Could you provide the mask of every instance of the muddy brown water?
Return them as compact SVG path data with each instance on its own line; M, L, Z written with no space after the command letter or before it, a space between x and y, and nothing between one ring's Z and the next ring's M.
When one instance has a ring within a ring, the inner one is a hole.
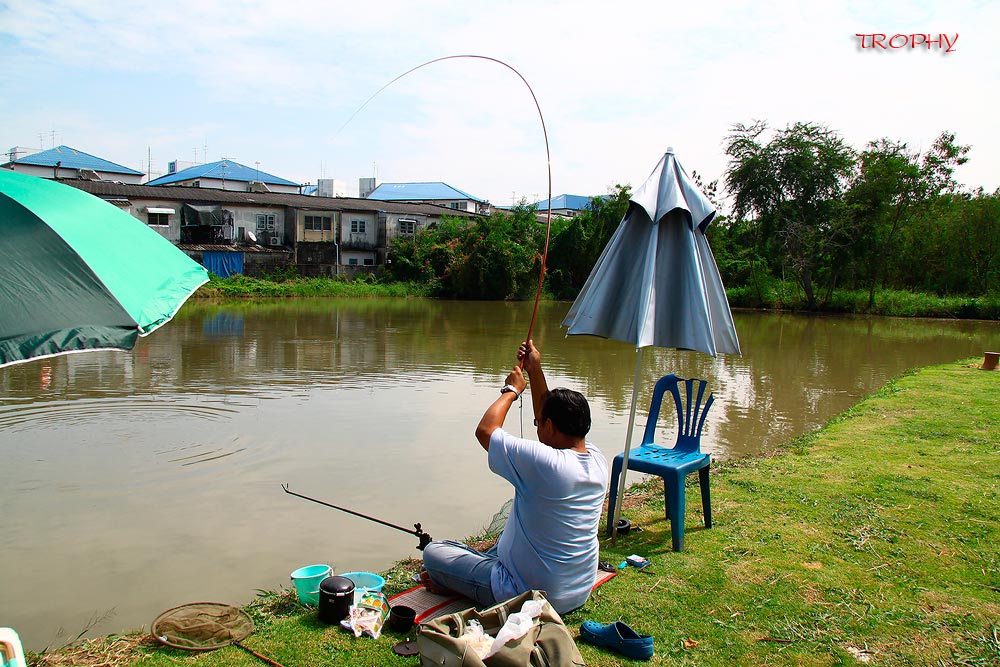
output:
M290 587L289 572L305 564L328 563L338 572L383 569L405 556L419 556L416 537L284 494L282 482L292 490L408 527L417 522L435 538L462 538L480 531L511 494L509 485L490 473L473 429L514 363L514 353L528 326L532 304L398 300L301 299L217 304L190 302L172 322L141 342L133 353L91 352L0 369L0 625L14 627L29 650L57 647L76 638L144 628L162 611L191 601L247 603L257 590ZM665 372L707 378L716 397L702 443L718 459L754 455L820 425L908 368L972 357L1000 348L1000 323L737 312L735 320L744 354L739 358L651 348L643 356L636 432L641 434L650 387ZM637 353L630 345L588 337L567 337L559 324L569 303L542 303L535 332L550 386L568 386L589 396L595 423L590 438L610 459L623 448ZM531 405L526 401L508 416L507 429L533 435Z

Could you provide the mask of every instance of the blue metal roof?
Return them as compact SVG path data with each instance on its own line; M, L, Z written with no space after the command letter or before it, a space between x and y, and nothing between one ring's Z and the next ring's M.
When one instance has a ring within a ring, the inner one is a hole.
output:
M299 184L238 163L232 160L222 160L215 162L193 166L175 173L163 176L146 183L152 186L162 185L201 178L209 178L244 182L259 181L263 183L298 187Z
M591 197L576 195L563 194L552 198L551 209L561 209L582 211L587 210L590 206ZM538 201L535 205L538 210L547 210L549 206L549 199Z
M28 165L48 167L54 167L57 162L61 163L59 168L74 169L88 169L100 172L143 176L142 172L102 159L64 145L53 148L30 155L15 161L13 164L20 165Z
M418 182L414 183L382 183L366 198L384 201L423 201L446 200L469 200L477 202L485 201L457 189L442 182Z

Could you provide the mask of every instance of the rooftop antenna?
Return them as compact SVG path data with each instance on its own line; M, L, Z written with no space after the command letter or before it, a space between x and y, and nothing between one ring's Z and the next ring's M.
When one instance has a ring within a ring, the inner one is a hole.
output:
M259 166L260 162L256 160L255 164L256 166L256 176L255 180L259 181Z

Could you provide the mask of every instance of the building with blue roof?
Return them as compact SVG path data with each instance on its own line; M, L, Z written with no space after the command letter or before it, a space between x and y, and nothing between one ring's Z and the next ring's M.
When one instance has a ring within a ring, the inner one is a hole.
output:
M475 213L488 213L490 205L488 201L480 199L442 182L413 182L409 183L381 183L366 198L375 200L399 202L435 204L457 210Z
M145 173L123 166L64 145L60 145L51 149L40 151L6 163L0 167L14 171L49 179L105 180L130 184L140 184Z
M229 159L192 166L178 171L172 172L148 182L149 186L178 186L197 187L246 192L251 191L298 194L300 190L299 184L273 175L253 167L249 167Z
M590 209L592 197L576 195L563 194L552 198L551 203L552 214L567 217L573 217L586 210ZM549 206L549 200L545 199L533 204L539 212L547 211Z

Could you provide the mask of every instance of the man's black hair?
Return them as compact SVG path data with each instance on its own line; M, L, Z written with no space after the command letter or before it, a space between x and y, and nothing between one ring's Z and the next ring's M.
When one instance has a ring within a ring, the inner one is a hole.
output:
M545 395L541 416L552 421L555 427L562 433L569 436L581 438L586 436L591 427L591 416L588 402L581 393L565 388L558 388L548 391Z

